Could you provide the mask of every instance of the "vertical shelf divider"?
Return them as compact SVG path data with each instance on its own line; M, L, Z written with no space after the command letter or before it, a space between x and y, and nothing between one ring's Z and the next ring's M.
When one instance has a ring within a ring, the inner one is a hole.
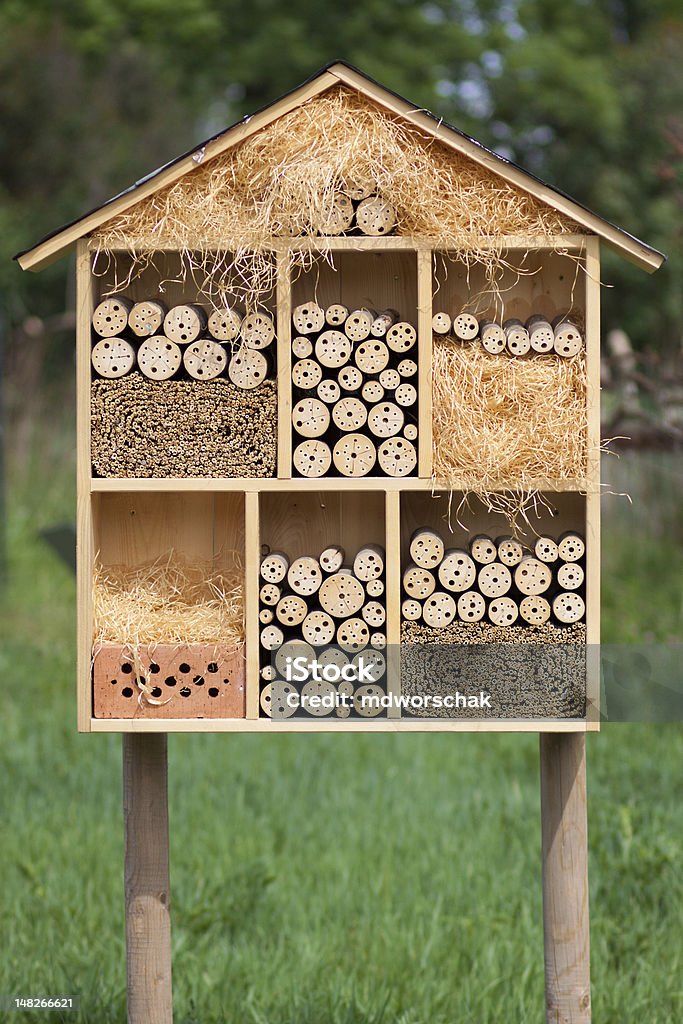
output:
M291 478L292 453L291 418L292 393L291 388L291 315L292 305L291 282L291 253L288 247L277 249L276 255L277 263L277 357L278 361L277 378L278 451L277 460L277 477L287 479Z
M400 561L401 553L401 520L400 506L401 492L397 490L386 490L385 496L386 585L386 606L387 670L387 694L399 695L401 691L400 668L401 571ZM389 718L401 718L400 707L390 706L387 713Z
M418 338L418 398L419 404L418 415L419 443L418 456L418 475L422 478L429 478L432 474L432 250L420 247L417 252Z
M600 242L598 237L586 237L585 284L587 407L586 570L586 612L587 646L586 715L588 729L600 729L600 579L600 486L601 476L600 431Z
M259 493L255 491L246 491L244 504L245 524L245 609L246 671L246 719L259 719L259 646L260 638L259 615L260 522Z
M92 476L90 424L91 321L94 304L94 292L88 238L77 241L76 266L76 287L77 441L77 579L78 601L77 650L77 725L80 732L91 731L92 705L91 662L92 657L93 613L92 588L95 555L93 505L98 496L91 494L91 480Z

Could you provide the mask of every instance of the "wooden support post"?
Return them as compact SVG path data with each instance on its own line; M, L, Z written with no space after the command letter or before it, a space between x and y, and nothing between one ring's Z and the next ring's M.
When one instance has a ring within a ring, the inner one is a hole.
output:
M127 961L128 1024L172 1024L171 927L170 922L169 839L167 788L167 738L165 734L123 734L123 787L125 862L125 902Z
M589 909L587 867L587 827L585 735L580 733L546 734L540 736L541 807L546 1016L546 1024L591 1024L589 943Z

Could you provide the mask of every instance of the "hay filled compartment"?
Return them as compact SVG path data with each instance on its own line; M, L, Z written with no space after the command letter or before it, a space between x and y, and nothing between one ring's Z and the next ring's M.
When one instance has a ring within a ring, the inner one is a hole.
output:
M586 577L586 527L585 496L573 493L543 493L511 529L508 514L491 510L479 498L459 492L437 495L415 492L401 495L401 693L406 697L442 698L457 693L472 695L488 694L491 706L409 707L402 713L422 717L514 719L583 718L586 713L587 651L586 617L591 596Z
M274 290L251 296L248 308L239 281L233 276L219 281L218 267L233 260L231 254L213 253L211 263L204 264L196 253L148 253L140 257L130 253L97 254L93 257L94 295L92 374L90 389L92 476L107 478L258 478L275 476L277 463L277 342L273 334L276 317ZM261 334L260 323L267 324L268 334ZM178 313L186 311L188 322Z
M240 494L182 493L98 494L94 506L94 538L97 553L93 581L92 659L93 710L95 718L244 718L245 712L244 531L244 497Z

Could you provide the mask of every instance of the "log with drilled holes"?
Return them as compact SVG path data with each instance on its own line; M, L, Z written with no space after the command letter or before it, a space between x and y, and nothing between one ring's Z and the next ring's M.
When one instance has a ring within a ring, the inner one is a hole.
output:
M454 337L462 342L471 341L475 339L479 333L480 327L476 316L470 313L463 311L454 317L452 327Z
M139 347L137 355L138 367L145 377L151 380L167 380L174 376L178 371L182 362L182 353L180 347L163 335L155 335L144 340Z
M126 339L119 337L103 338L94 345L91 356L92 366L98 375L106 379L113 379L122 377L129 373L135 366L136 354L132 345Z
M393 206L378 196L370 196L360 202L356 210L356 223L361 232L366 235L375 236L390 234L396 223L396 212Z
M292 316L293 325L298 335L304 335L302 336L321 333L325 324L325 311L314 301L310 301L296 307L293 311Z
M158 300L150 299L137 302L132 306L128 316L128 325L135 337L147 338L161 333L165 317L168 310L165 304Z
M222 306L212 311L208 319L207 327L209 333L215 340L223 343L235 341L239 335L242 322L244 318L244 311L238 306Z
M183 353L183 364L189 375L196 380L211 380L219 376L225 370L227 363L226 351L220 343L211 339L204 338L190 344Z
M488 320L483 320L480 326L480 336L481 344L485 351L493 355L501 354L505 350L506 342L506 336L502 326L494 321Z
M344 323L344 331L348 338L356 344L367 339L370 335L371 330L376 317L376 312L365 308L359 308L350 312Z
M172 341L179 345L184 346L196 341L207 328L207 318L205 310L196 304L180 304L170 308L164 319L163 326L164 334Z
M531 349L529 333L523 323L517 319L511 318L504 322L503 327L506 338L506 346L508 351L511 355L518 356L526 355Z
M118 336L127 328L129 315L133 305L130 300L120 295L112 295L99 302L92 315L92 325L97 335L104 338L110 338Z
M315 232L323 236L334 236L341 235L352 227L355 213L353 204L350 197L342 192L337 191L330 196L324 198L320 210L316 211L311 220L311 226Z
M340 303L336 303L329 306L325 312L325 320L328 325L335 327L343 325L349 314L349 308Z
M450 333L452 325L452 321L450 315L445 312L441 311L434 314L432 318L432 329L435 334L442 335L446 335Z
M400 318L400 314L395 309L388 309L379 313L376 317L371 327L371 337L378 338L383 338L387 332Z
M554 332L551 324L546 318L539 314L534 314L526 321L526 328L528 332L531 349L535 352L544 353L552 352L554 345Z
M583 347L583 339L581 333L576 325L569 319L565 317L559 317L553 320L554 339L553 350L560 356L564 358L570 358L580 353Z
M248 314L243 320L240 329L240 335L244 345L250 350L262 350L268 348L275 339L275 326L273 316L265 310L258 310Z

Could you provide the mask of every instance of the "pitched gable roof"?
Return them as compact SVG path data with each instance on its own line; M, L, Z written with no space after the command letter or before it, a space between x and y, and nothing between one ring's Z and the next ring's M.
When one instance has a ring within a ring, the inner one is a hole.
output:
M65 254L79 238L89 234L111 219L223 153L311 99L336 86L343 85L357 92L457 153L470 159L488 172L499 176L536 199L576 222L585 232L596 234L627 259L649 272L656 270L665 259L664 255L589 210L571 198L427 111L418 109L404 99L343 62L335 62L322 69L296 89L254 114L247 116L194 149L152 172L118 195L74 221L58 229L15 257L24 270L38 270Z

